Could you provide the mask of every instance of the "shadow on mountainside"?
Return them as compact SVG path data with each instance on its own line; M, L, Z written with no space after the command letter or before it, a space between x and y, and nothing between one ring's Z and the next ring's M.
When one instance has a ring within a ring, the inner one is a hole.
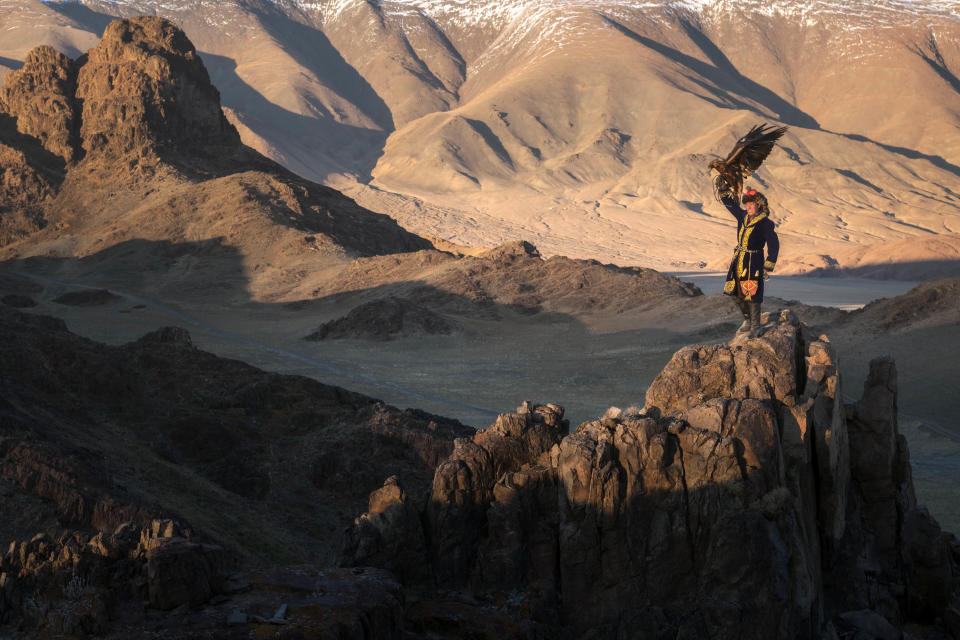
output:
M107 26L111 22L119 18L113 15L97 12L79 2L61 1L43 3L46 7L64 16L73 22L85 28L99 38L102 37Z
M960 93L960 79L948 67L940 51L934 35L930 33L926 43L927 47L927 51L923 51L919 45L914 44L912 48L913 52L926 62L931 68L936 73L945 81L948 83L955 92Z
M257 6L252 11L262 25L285 49L299 64L314 73L324 86L330 88L339 96L349 101L381 128L386 136L394 130L394 121L388 106L363 77L342 56L322 31L293 20L270 4ZM327 113L331 117L336 114Z
M852 180L857 183L862 185L870 189L879 194L883 194L883 189L862 177L857 173L851 170L841 169L835 169L837 173Z
M316 179L322 180L332 173L346 169L358 172L358 178L368 183L373 168L382 151L390 130L368 129L341 123L324 105L309 99L309 108L317 113L319 117L309 117L291 111L270 101L236 73L237 63L231 58L206 52L200 52L214 84L220 92L223 106L233 109L243 124L268 140L279 135L289 140L292 149L302 146L304 154L314 154L319 150L330 159L322 166L317 166L314 155L301 159L292 153L285 162L302 164L303 168L317 174Z
M494 301L482 289L449 291L418 280L403 280L370 287L365 286L307 300L277 303L257 302L250 297L246 263L241 253L218 237L202 241L180 243L140 240L125 241L84 258L32 257L0 263L9 278L0 281L0 294L21 295L27 290L32 301L40 304L30 312L58 314L66 311L55 301L62 291L108 290L125 298L122 305L112 301L102 304L104 314L124 314L132 322L145 306L156 309L176 324L224 340L285 357L342 384L357 383L398 393L411 399L455 406L475 414L496 415L496 410L479 408L439 394L405 387L391 379L382 379L323 360L324 356L302 352L294 345L284 350L267 344L268 336L257 337L233 332L181 311L177 302L201 301L229 305L252 317L281 318L317 317L311 328L298 337L305 338L325 323L336 323L337 329L329 338L366 340L379 341L422 335L422 328L414 321L405 326L379 311L394 301L426 313L450 327L447 334L460 335L467 331L462 325L514 319L546 325L566 325L581 333L587 330L570 314L544 311L540 305L542 299L524 292L504 303ZM44 284L46 292L28 291L24 280ZM379 320L368 313L355 313L357 308L367 306ZM133 330L142 331L150 325L134 324Z
M741 74L723 53L698 29L686 20L679 21L687 35L713 64L708 64L668 46L639 34L607 15L597 13L610 25L628 37L686 68L695 74L684 76L714 97L695 94L720 108L756 111L747 100L758 103L775 114L778 121L788 125L818 130L859 142L872 143L889 152L914 160L925 160L937 167L960 177L960 167L937 155L926 154L909 148L879 142L862 135L845 133L823 129L814 118L794 105L788 102L766 87ZM955 88L960 81L942 64L935 51L933 60L922 52L916 51L933 69ZM681 91L692 93L663 75L662 79Z
M511 171L515 170L514 162L500 139L490 128L486 123L480 120L468 118L463 118L473 131L477 133L493 151L501 161L507 165Z
M63 158L45 149L38 138L17 131L17 119L6 114L0 112L0 142L22 152L29 168L41 176L51 187L56 188L60 186L66 177L66 163Z
M781 98L777 94L740 73L726 57L706 36L687 21L680 22L691 41L708 57L712 64L704 62L668 46L639 34L607 15L598 13L603 20L626 36L654 51L692 71L696 76L687 75L686 78L714 96L712 100L699 94L717 107L729 109L755 110L748 100L756 102L772 111L778 120L789 125L817 129L821 128L814 118ZM665 81L670 82L679 90L689 93L691 90L678 86L665 77Z
M880 142L859 134L852 134L832 131L823 129L824 132L840 136L854 141L870 143L876 145L889 152L914 160L926 160L936 167L960 177L960 166L959 166L948 161L941 156L922 153L916 150ZM952 191L941 185L941 187L956 196L960 198L960 194Z
M18 70L23 66L24 62L20 60L13 59L0 56L0 66L4 66L11 70Z
M688 20L680 20L680 24L684 31L691 40L714 65L716 70L727 75L744 89L739 94L759 102L778 114L778 120L786 124L807 128L819 129L820 125L813 117L782 98L774 92L766 87L741 74L720 49L701 31Z

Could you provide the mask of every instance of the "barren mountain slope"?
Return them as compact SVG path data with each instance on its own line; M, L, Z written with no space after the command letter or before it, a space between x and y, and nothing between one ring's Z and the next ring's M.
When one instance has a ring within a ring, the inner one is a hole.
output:
M110 14L163 13L182 23L199 48L245 141L306 177L328 181L420 234L491 246L520 235L547 252L654 266L691 266L723 256L729 217L710 197L705 161L728 150L734 138L756 121L790 124L791 131L754 181L770 195L787 244L781 268L806 269L844 260L850 248L957 231L960 96L957 3L953 0L889 4L784 1L607 3L526 1L445 3L416 0L372 4L355 0L250 2L209 7L186 1L44 3L17 0L2 7L4 22L32 21L43 34L99 33ZM25 48L15 29L0 35L0 53L15 67Z
M201 261L206 269L197 280L212 291L231 291L238 282L266 280L276 296L297 276L290 268L318 270L345 264L353 257L425 249L431 243L402 229L390 218L365 210L337 192L298 177L245 146L220 109L219 96L193 46L180 29L159 18L112 22L99 45L75 62L45 46L31 52L24 67L8 74L0 91L0 141L4 146L5 204L1 224L6 236L5 257L49 256L87 258L88 271L124 269L138 273L152 290L178 287ZM250 295L245 288L233 293Z
M533 246L519 241L474 257L434 250L430 241L403 230L393 219L364 209L338 192L301 179L240 143L237 132L224 116L202 60L182 30L162 18L144 17L110 22L100 43L75 62L47 46L31 51L23 68L8 73L0 90L0 112L7 126L0 133L11 160L3 164L9 196L0 223L10 237L1 255L18 260L12 268L70 282L86 282L148 296L223 304L311 300L345 293L368 297L414 296L421 303L465 313L495 305L567 313L632 308L663 297L699 295L697 289L648 269L626 268L558 257L545 262Z
M812 16L803 24L795 17L731 9L713 14L653 19L621 11L607 17L583 9L557 52L519 64L452 111L419 120L393 134L374 173L376 185L435 201L493 212L516 223L539 226L536 241L552 252L554 242L575 243L578 232L590 240L604 233L608 250L665 263L680 257L689 264L723 253L729 216L712 200L704 166L710 154L725 154L736 136L759 119L790 124L791 131L754 182L769 192L786 246L784 266L819 265L817 254L832 254L848 243L861 244L957 230L956 204L958 95L945 70L956 67L956 51L930 33L955 32L958 23L936 16L928 23L875 27L875 16Z

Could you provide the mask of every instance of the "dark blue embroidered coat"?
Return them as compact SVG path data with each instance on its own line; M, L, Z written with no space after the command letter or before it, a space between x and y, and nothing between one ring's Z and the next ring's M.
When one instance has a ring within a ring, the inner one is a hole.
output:
M738 222L737 235L737 243L724 286L724 293L728 295L736 295L739 286L743 298L749 301L762 302L764 286L763 271L773 272L779 251L779 240L772 222L766 213L760 213L747 223L745 210L740 207L735 197L725 197L721 200ZM766 247L766 259L763 255Z

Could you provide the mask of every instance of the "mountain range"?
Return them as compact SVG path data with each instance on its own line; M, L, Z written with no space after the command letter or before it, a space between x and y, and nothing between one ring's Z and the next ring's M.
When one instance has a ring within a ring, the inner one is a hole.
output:
M114 15L161 14L182 26L197 48L243 141L303 177L332 185L418 234L472 246L492 246L523 236L545 252L674 270L721 266L730 243L732 220L712 196L706 162L725 153L750 125L763 121L787 125L791 129L751 183L768 193L785 247L781 264L783 272L901 262L951 263L959 255L960 83L960 4L954 0L916 2L658 1L640 3L564 1L399 2L250 0L215 4L179 1L51 2L12 0L0 7L0 64L16 69L32 46L45 42L73 57L92 47ZM896 256L882 255L885 242L897 241Z
M736 334L730 300L649 268L543 254L522 238L487 249L426 237L332 189L306 179L243 143L243 127L224 113L206 61L184 30L165 18L144 16L108 22L96 44L71 56L46 43L30 48L0 86L0 327L0 491L0 636L209 637L267 636L360 638L767 637L939 637L960 632L960 542L939 525L956 528L955 380L960 277L925 283L905 295L849 312L768 298L759 340ZM506 398L560 397L567 406L523 401L515 413L500 414ZM423 408L401 410L363 394L372 390ZM389 201L442 212L402 194L380 192ZM92 23L89 6L55 6ZM484 430L430 412L449 409ZM603 415L570 431L571 417ZM857 265L880 269L864 249ZM626 146L628 133L610 132L608 140Z

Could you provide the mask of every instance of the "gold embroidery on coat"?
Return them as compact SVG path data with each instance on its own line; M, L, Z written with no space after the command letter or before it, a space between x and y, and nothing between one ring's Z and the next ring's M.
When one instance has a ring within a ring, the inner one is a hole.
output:
M749 238L753 231L756 224L767 217L767 213L761 213L747 224L746 219L740 230L738 241L739 246L743 248L743 251L737 251L737 264L736 271L739 278L744 278L748 277L748 269L744 269L743 263L745 255L749 255L746 250L748 246Z

